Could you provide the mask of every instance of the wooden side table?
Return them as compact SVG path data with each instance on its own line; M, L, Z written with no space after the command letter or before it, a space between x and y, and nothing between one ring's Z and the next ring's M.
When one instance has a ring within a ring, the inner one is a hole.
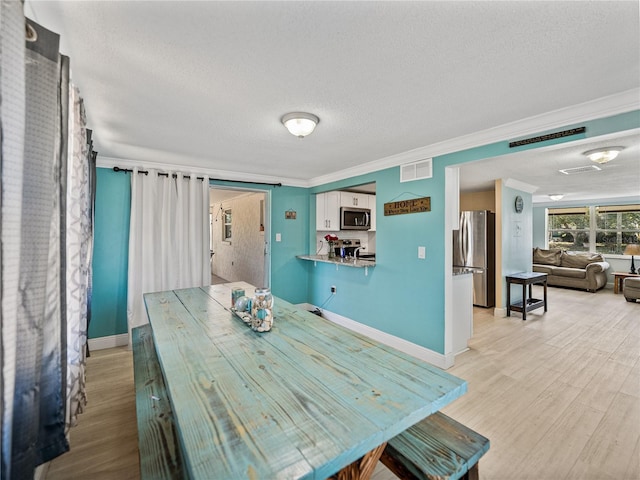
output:
M622 291L624 279L630 277L636 277L640 276L640 274L634 274L623 272L615 272L613 273L614 277L614 294L616 294Z
M523 321L526 320L526 313L537 308L544 307L544 312L547 312L547 274L534 272L523 272L506 276L507 288L507 317L509 317L512 310L517 312L521 312ZM511 284L522 284L522 301L511 304ZM542 300L533 298L532 291L532 285L541 283L544 287L544 295ZM527 284L529 288L529 298L527 298Z

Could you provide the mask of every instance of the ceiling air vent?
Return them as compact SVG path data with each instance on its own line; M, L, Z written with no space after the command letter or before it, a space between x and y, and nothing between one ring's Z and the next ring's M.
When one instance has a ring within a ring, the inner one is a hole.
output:
M583 166L579 167L564 169L559 170L559 172L563 174L568 175L583 173L597 171L601 170L601 168L595 165L586 165L588 166Z
M432 159L430 158L403 165L400 168L400 182L405 182L423 179L432 178Z

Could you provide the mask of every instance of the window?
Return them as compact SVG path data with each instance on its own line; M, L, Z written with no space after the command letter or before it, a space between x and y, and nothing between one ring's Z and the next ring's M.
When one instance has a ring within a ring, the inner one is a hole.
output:
M596 247L598 252L602 253L619 254L623 254L625 248L628 243L639 243L640 233L640 205L629 205L625 206L602 206L597 208L596 213Z
M231 209L226 209L223 213L223 241L231 241L232 235L232 213Z
M549 248L560 248L573 251L587 251L604 254L622 254L628 243L640 243L640 205L615 205L610 206L600 206L548 209L548 238Z
M589 251L589 233L590 225L589 221L590 217L588 208L563 208L561 209L549 209L548 216L548 224L549 248L559 248L574 251Z

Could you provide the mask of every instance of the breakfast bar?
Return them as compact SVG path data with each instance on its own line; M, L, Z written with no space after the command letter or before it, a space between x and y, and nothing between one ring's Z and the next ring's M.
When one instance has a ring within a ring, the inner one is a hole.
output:
M231 288L241 286L249 296L253 294L253 287L243 282L150 293L144 296L156 351L173 412L186 477L196 479L227 478L327 478L345 470L355 472L351 478L366 478L373 471L359 472L364 463L375 465L387 441L445 406L466 392L466 382L411 356L303 310L279 298L274 299L274 324L271 331L260 333L251 329L231 311ZM370 462L353 463L363 457Z

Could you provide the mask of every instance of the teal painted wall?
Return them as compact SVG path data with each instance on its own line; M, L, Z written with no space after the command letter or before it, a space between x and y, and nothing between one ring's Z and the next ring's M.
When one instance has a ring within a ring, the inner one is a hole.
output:
M445 167L511 153L640 127L640 111L553 129L557 131L579 126L587 126L586 134L510 149L507 140L434 158L433 178L400 184L399 179L399 166L308 189L291 187L264 187L270 191L272 208L271 223L272 289L275 295L294 303L307 302L325 306L328 310L438 352L444 353L444 241ZM295 255L315 253L315 193L342 188L376 181L377 217L376 252L378 265L365 276L363 270L322 264L298 260ZM120 293L126 290L126 240L128 236L128 203L119 205L129 194L129 175L99 168L98 196L96 210L96 238L107 234L115 248L104 245L94 255L94 297L92 304L94 311L90 333L94 337L126 332L126 297ZM386 217L382 214L384 202L431 196L431 212ZM426 246L426 260L417 259L417 246ZM284 212L291 209L297 212L297 220L285 220ZM337 286L339 293L331 298L329 288L332 284ZM275 233L282 233L282 242L274 242ZM107 269L107 260L117 264L118 268ZM257 188L252 184L245 184L249 188Z
M307 302L308 296L308 275L306 267L295 257L306 252L310 234L309 225L309 205L310 197L306 188L280 187L272 190L271 221L271 289L274 295L295 304ZM296 211L296 219L285 219L285 212L291 210ZM281 233L281 242L274 241L276 233Z
M536 247L546 249L546 207L533 207L532 212L533 224L532 243L533 247Z
M97 178L94 235L94 246L92 263L93 271L93 289L91 303L92 315L89 328L89 338L94 338L127 333L127 317L126 313L127 293L128 245L130 208L130 180L128 174L114 172L110 169L97 168Z
M313 189L312 193L343 188L353 185L375 181L377 218L376 241L376 267L369 269L366 277L363 269L340 267L337 272L335 265L307 262L310 266L310 303L321 305L326 301L326 309L388 333L437 351L443 349L444 333L444 306L442 300L444 296L444 285L442 278L444 268L442 235L444 222L444 213L442 201L444 197L444 182L440 175L430 179L404 183L399 183L399 166L381 171L326 185ZM432 211L407 215L383 216L384 202L430 196ZM426 246L426 259L417 259L418 246ZM332 297L330 293L330 285L336 285L338 293ZM308 251L315 249L314 237ZM315 218L315 207L312 213Z
M92 301L92 316L89 333L89 338L94 338L127 333L127 321L126 314L127 292L128 244L130 209L130 173L116 172L106 168L97 168L97 181L95 229L95 246L93 260L94 287ZM211 184L264 190L270 192L272 208L271 225L271 246L272 290L275 295L293 303L306 303L308 296L308 276L306 268L297 261L295 256L305 252L309 236L309 196L307 188L275 187L212 181ZM290 209L297 210L297 220L285 220L284 212ZM272 242L276 232L282 233L282 242Z
M433 158L433 179L403 183L399 183L399 167L392 168L323 185L309 190L312 196L317 193L375 181L377 205L376 266L365 276L363 270L324 264L308 262L309 278L309 302L358 322L383 331L440 353L444 353L444 240L445 168L449 166L601 135L640 127L640 116L637 112L576 124L530 135L536 136L586 125L586 133L510 149L507 141L499 142ZM531 195L519 192L525 200L525 212L522 217L523 237L517 241L509 234L503 247L510 251L507 263L502 267L510 272L528 270L530 265L533 229ZM431 212L386 217L382 214L384 202L414 198L424 196L431 197ZM514 191L506 188L503 209L512 211ZM310 199L310 230L315 230L315 198ZM426 260L417 259L417 246L426 246ZM315 253L315 238L310 238L307 253ZM330 293L330 285L336 285L338 292L333 298Z

